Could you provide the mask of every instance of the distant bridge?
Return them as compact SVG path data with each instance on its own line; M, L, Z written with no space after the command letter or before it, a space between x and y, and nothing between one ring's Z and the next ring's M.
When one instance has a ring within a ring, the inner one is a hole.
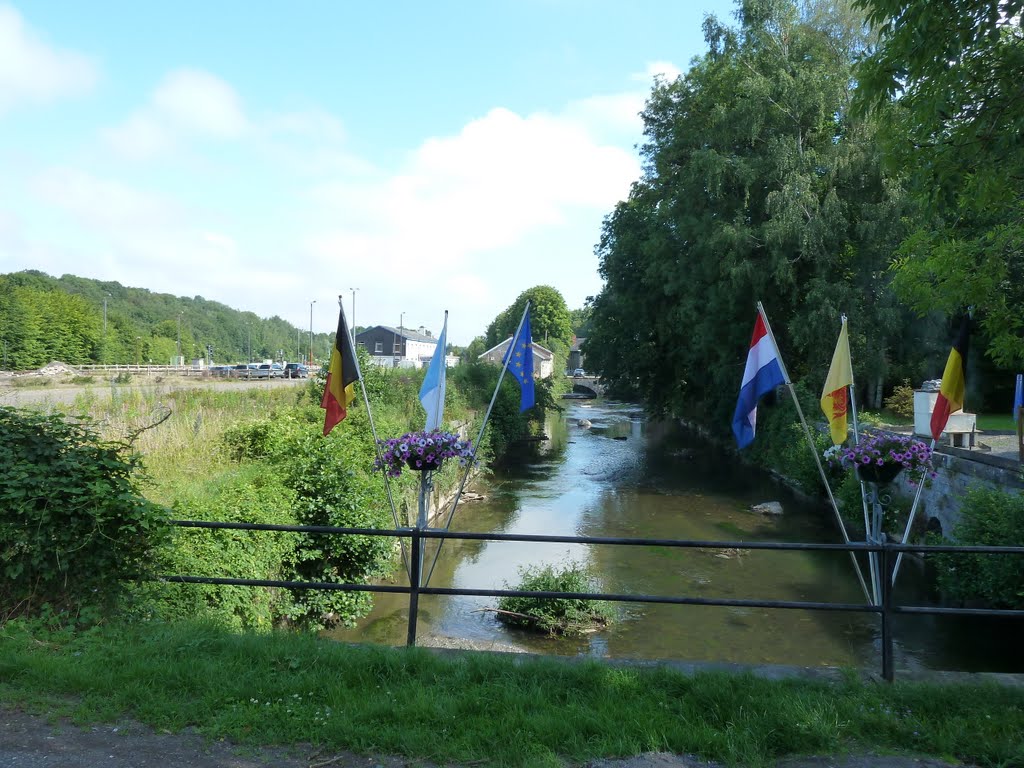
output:
M573 393L589 395L596 397L603 397L605 393L605 387L601 382L600 378L595 376L571 376L573 384Z

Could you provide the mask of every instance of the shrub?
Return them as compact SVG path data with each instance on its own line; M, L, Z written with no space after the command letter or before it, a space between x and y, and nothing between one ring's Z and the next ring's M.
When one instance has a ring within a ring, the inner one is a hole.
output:
M890 396L884 400L884 406L898 416L907 419L913 419L914 415L914 391L908 379L904 379L901 384L896 386Z
M45 603L54 611L75 615L87 607L109 610L123 590L122 580L148 572L154 550L168 535L166 510L144 499L139 490L140 459L123 444L104 442L87 422L74 422L61 415L43 415L0 406L0 567L0 609L5 614L38 612Z
M937 568L937 579L942 593L951 600L962 602L980 601L992 607L1015 609L1024 608L1024 557L1017 555L969 554L945 553L931 556ZM946 544L1000 546L1019 545L1024 539L1024 495L972 487L967 493L962 507L960 520L953 530L950 538L941 542Z
M559 598L503 597L498 600L498 619L504 623L554 635L578 636L607 625L613 620L614 610L609 602L595 600ZM541 592L596 592L594 579L586 566L574 561L561 568L550 565L520 569L521 582L513 589L522 591Z
M206 576L273 580L290 579L290 564L294 558L296 538L294 534L257 531L175 528L168 546L157 555L157 567L162 575ZM178 584L161 581L140 584L136 592L135 613L169 620L184 619L208 620L231 629L267 630L293 611L288 590L272 588L201 584ZM295 494L283 486L278 475L264 466L236 468L175 501L172 509L176 518L188 520L277 524L296 524L291 509Z

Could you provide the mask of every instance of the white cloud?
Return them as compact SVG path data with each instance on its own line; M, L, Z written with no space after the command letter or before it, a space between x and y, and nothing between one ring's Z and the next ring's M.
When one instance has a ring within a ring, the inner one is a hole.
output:
M671 62L658 61L648 63L644 73L636 75L633 78L642 81L649 85L656 78L663 78L669 81L673 81L682 74L682 70Z
M596 265L591 249L599 237L600 218L625 196L641 170L636 156L629 150L599 142L584 118L596 113L572 108L562 115L538 114L522 116L501 107L466 125L457 135L427 139L394 174L378 173L372 180L336 178L310 191L322 225L305 241L309 260L325 272L343 263L345 278L351 285L381 285L375 306L388 318L416 306L457 305L464 317L453 320L453 339L476 335L524 289L543 282L565 286L566 281L587 285L584 294L594 292ZM601 113L599 130L606 128L607 114Z
M170 72L151 94L147 104L122 123L106 132L108 143L119 152L133 158L148 158L172 149L181 141L188 138L215 139L236 139L248 133L251 127L238 94L227 82L209 73L197 70L184 69Z
M13 7L0 4L0 115L22 103L47 103L66 95L78 95L91 89L97 79L97 69L89 58L73 51L61 50L48 45L31 30Z

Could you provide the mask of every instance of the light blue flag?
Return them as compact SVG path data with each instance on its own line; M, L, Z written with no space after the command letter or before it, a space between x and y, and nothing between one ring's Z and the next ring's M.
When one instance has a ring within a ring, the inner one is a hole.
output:
M1021 411L1024 409L1024 374L1018 374L1016 380L1014 404L1013 413L1015 421L1019 420L1020 418L1024 417L1024 412Z
M535 402L535 387L533 373L533 361L532 338L529 314L527 313L522 323L519 333L512 341L506 354L508 369L519 383L521 390L521 401L520 408L521 412L531 408Z
M431 431L442 427L446 385L446 346L447 312L446 310L443 328L430 363L419 394L421 402L426 412L426 421L425 430Z

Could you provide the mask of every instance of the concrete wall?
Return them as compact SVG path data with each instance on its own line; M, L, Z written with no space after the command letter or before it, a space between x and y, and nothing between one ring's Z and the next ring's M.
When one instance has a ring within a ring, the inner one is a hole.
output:
M983 487L1009 493L1024 493L1024 482L1020 466L1016 461L979 452L944 447L942 453L933 453L933 464L938 476L923 490L917 520L927 522L933 529L937 522L944 535L950 535L959 518L966 491L973 487ZM902 493L912 496L917 490L909 484L902 474L895 484Z

